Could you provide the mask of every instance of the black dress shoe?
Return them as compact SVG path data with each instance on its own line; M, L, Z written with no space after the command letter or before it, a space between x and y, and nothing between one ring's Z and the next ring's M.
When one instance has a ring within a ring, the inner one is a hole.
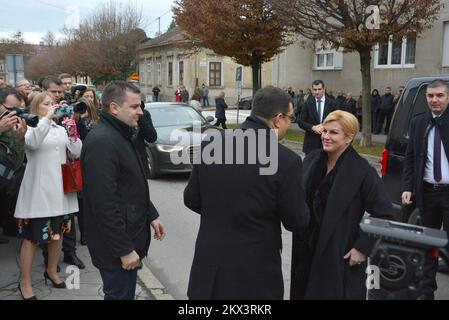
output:
M55 288L60 288L58 289L66 288L66 285L64 281L60 282L62 283L57 283L52 280L49 276L46 270L44 273L44 278L46 286L47 284L47 280L51 280L50 281Z
M20 283L19 281L18 288L18 289L22 299L25 300L37 300L36 296L33 295L33 296L26 298L24 297L21 289Z
M77 266L80 269L85 269L85 264L75 255L77 254L72 254L74 255L65 255L64 258L64 262L68 263L68 264Z

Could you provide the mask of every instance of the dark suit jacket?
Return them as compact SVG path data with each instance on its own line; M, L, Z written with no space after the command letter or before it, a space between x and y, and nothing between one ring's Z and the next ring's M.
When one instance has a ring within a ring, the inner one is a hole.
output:
M305 135L303 147L303 151L307 154L316 149L321 149L322 147L321 136L316 134L312 131L312 127L321 123L318 114L316 106L316 101L313 97L312 99L308 99L301 111L299 123L300 127L305 130ZM326 96L323 116L323 120L332 112L336 110L334 101Z
M154 127L152 122L151 115L148 110L143 109L143 114L140 118L138 123L139 127L137 136L134 137L134 142L135 146L139 153L142 159L142 163L144 163L144 169L146 178L150 180L150 173L148 165L146 165L148 161L148 156L146 150L146 145L145 141L149 143L154 143L157 139L157 133Z
M374 168L351 148L345 153L327 198L324 215L320 224L318 239L315 247L311 248L311 230L307 230L305 236L293 234L291 282L291 299L365 299L366 262L357 266L349 267L348 260L342 259L353 247L368 256L376 242L366 234L361 231L359 225L366 211L374 217L392 219L393 207L382 182ZM322 168L318 168L319 158L325 152L321 150L315 150L304 159L304 185L307 199L313 199L315 195L309 193L311 189L311 181ZM311 211L311 218L320 221L315 218L315 212Z
M419 114L412 119L410 131L410 136L404 161L402 181L404 191L412 192L414 196L416 206L422 210L423 200L423 181L426 161L427 157L428 139L428 134L431 128L430 122L433 117L430 110ZM441 115L440 124L440 132L446 156L449 160L449 108Z
M184 202L187 207L201 215L201 221L196 243L187 296L191 299L282 299L284 294L281 258L282 243L281 234L281 221L286 229L301 234L308 223L309 215L305 205L304 190L302 184L302 162L300 157L290 150L278 144L278 171L273 175L262 176L259 172L261 164L249 164L235 165L205 164L195 165L188 184L184 192ZM256 121L248 120L241 127L248 130L257 129L269 131L268 127ZM247 159L249 148L246 142L245 151L245 159ZM226 152L223 147L223 160Z

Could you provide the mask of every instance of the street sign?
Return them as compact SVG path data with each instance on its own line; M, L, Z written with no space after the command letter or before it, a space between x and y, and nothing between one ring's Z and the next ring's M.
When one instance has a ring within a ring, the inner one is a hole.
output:
M236 68L236 82L242 82L242 68L244 67L240 66Z
M240 97L242 94L243 81L242 76L243 68L244 67L240 66L236 68L236 86L238 99L237 100L237 126L239 123L239 107Z
M23 55L19 54L6 54L5 57L6 64L8 72L8 81L15 86L16 86L17 82L24 79L24 66Z

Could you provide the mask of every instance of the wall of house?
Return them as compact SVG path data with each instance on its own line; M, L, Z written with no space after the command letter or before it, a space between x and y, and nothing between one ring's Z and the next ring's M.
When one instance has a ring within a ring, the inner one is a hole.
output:
M220 62L222 67L221 86L209 86L209 97L211 104L214 104L214 99L221 91L225 91L226 100L229 105L233 105L237 103L239 92L236 87L236 69L239 65L234 62L231 58L214 54L211 50L204 49L196 54L173 46L160 47L141 50L138 57L139 63L140 85L143 97L149 102L152 98L152 90L156 84L161 89L160 96L161 101L175 101L174 93L180 83L179 74L179 62L183 60L184 66L184 85L192 96L197 83L200 87L203 83L209 85L209 64L212 62ZM252 96L252 72L250 67L243 67L243 86L241 92L241 97ZM272 72L272 63L265 63L262 68L262 86L271 84ZM169 61L173 62L173 84L169 86L168 79L168 65ZM161 63L161 79L158 84L157 77L157 63ZM151 73L148 72L150 61L152 60Z
M354 96L358 95L362 88L359 53L343 53L343 68L339 70L313 70L315 54L312 50L301 48L298 42L288 47L283 53L273 59L272 84L282 88L292 85L295 90L309 88L314 80L319 79L324 81L328 90L335 91L352 92ZM386 86L391 86L394 93L401 85L405 85L410 78L449 73L449 68L442 66L444 40L444 23L449 21L449 5L446 5L432 29L425 32L417 39L415 66L411 68L392 68L382 69L374 67L375 51L372 55L372 88L378 88L382 93ZM449 4L448 0L444 1Z
M0 59L0 80L2 81L6 81L7 77L7 73L5 61L6 60Z

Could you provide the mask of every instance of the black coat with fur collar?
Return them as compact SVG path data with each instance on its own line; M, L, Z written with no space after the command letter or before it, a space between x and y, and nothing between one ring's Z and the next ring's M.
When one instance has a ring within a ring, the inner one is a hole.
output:
M366 211L374 217L383 218L391 220L393 210L391 202L377 173L366 160L359 156L352 148L346 152L340 164L328 196L315 247L310 249L311 230L309 229L305 237L301 235L293 235L291 287L291 299L365 299L366 263L351 267L343 258L353 247L366 255L370 254L375 242L361 231L359 225ZM306 188L306 193L311 191L307 187L315 175L323 169L318 167L324 161L319 161L324 151L316 150L309 154L304 161L304 180Z

